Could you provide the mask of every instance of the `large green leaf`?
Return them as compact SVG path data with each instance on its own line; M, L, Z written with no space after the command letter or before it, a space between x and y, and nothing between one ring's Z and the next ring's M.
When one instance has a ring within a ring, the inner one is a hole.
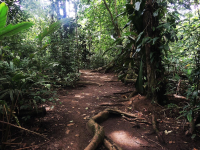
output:
M42 41L43 38L48 35L54 32L60 28L62 24L64 24L70 21L67 17L66 19L63 19L56 22L52 24L48 27L44 29L44 31L37 36L40 42L41 41Z
M144 93L144 89L143 84L144 84L143 77L143 63L141 58L140 68L136 83L136 85L135 85L137 90L138 90L139 93L143 94Z
M187 115L187 118L189 122L192 122L193 118L192 114L192 110L190 110Z
M8 8L8 6L4 3L6 2L4 2L0 4L0 29L4 27L5 27L7 18Z
M14 35L23 30L27 29L33 25L33 23L29 22L24 22L14 25L10 24L4 28L0 29L0 39L3 39L1 38L6 37Z

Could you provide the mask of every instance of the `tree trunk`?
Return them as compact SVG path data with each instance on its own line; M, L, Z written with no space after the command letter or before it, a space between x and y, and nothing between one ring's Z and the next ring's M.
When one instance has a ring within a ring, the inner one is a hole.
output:
M159 41L153 45L149 43L145 44L146 62L147 76L148 86L147 97L158 103L163 104L164 100L163 102L165 91L165 84L163 79L164 75L164 67L162 66L161 59L161 51L159 48L160 46ZM158 18L153 16L153 12L157 10L158 8L158 4L152 0L147 0L146 3L143 21L143 23L145 31L144 30L145 37L155 38L156 37L160 37L160 33L159 29L157 29L153 30L153 28L157 27L159 23L159 22Z
M115 33L117 34L118 38L121 37L121 33L119 28L118 23L115 23L113 16L105 0L103 0L104 3L106 8L108 11L110 15L112 23L114 27Z

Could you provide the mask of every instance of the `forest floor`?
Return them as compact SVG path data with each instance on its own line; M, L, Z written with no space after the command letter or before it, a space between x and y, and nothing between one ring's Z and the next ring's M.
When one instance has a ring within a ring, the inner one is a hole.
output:
M200 149L200 142L198 137L193 140L192 141L191 136L185 136L185 132L188 127L188 123L183 123L183 121L174 119L180 114L176 111L159 106L157 107L159 128L165 141L165 144L160 144L155 133L152 133L151 116L152 106L151 101L140 95L133 96L130 101L119 102L127 98L134 89L134 85L132 84L125 85L117 80L117 76L112 73L104 74L96 72L91 72L91 70L80 70L81 74L80 81L91 81L99 84L80 85L73 88L66 88L58 91L59 99L53 108L50 103L43 105L47 108L47 113L44 117L35 119L26 127L29 129L47 136L48 140L39 136L25 131L17 132L13 141L13 143L19 143L18 147L12 144L11 149L16 149L20 150L25 149L54 150L83 150L90 142L93 136L88 131L86 128L86 124L90 118L107 108L116 108L124 112L132 113L138 116L138 120L122 116L112 116L99 125L104 126L105 136L114 142L124 150L159 150L163 149L180 150L195 150ZM106 150L102 143L96 150ZM170 100L177 103L175 99Z

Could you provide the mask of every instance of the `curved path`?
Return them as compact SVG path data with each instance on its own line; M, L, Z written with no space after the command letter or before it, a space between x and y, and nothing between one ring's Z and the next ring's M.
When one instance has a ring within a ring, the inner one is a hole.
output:
M111 107L116 107L121 110L125 112L133 113L137 113L138 116L148 118L148 113L144 115L140 112L136 112L136 102L143 104L137 107L144 112L150 103L145 100L141 101L143 96L137 95L133 103L122 103L125 105L107 106L100 106L103 104L116 103L124 97L126 97L131 93L119 94L115 93L120 93L133 91L134 87L133 85L125 85L122 83L117 81L117 77L111 73L107 74L103 74L95 72L91 72L90 70L81 70L81 81L89 81L93 82L100 83L101 87L97 84L87 85L80 85L74 88L70 88L62 89L58 91L59 99L54 107L50 107L50 105L44 105L47 109L47 115L39 120L33 124L33 130L35 125L35 131L41 133L46 134L50 141L46 141L38 136L33 135L26 136L25 143L33 143L34 138L36 142L32 145L38 145L34 148L49 150L83 150L88 145L92 138L92 136L86 129L86 124L90 118L106 108ZM101 124L104 128L106 136L120 146L125 150L145 150L143 149L154 150L165 148L158 143L155 134L153 135L144 136L146 131L151 130L151 126L145 123L140 125L140 128L137 128L137 125L133 122L128 121L124 118L114 116ZM177 137L172 134L168 136L171 139L168 142L172 141L167 147L173 149L173 141L176 141L176 149L180 149L189 148L180 143L184 143L180 139L176 140ZM97 150L105 150L105 148L102 144ZM166 130L166 126L165 128L161 130ZM30 140L28 137L30 136Z

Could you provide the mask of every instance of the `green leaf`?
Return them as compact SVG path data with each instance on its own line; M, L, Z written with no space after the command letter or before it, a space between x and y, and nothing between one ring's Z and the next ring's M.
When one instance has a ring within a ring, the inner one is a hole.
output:
M41 48L41 50L45 50L50 44L47 44L45 45Z
M19 122L18 118L13 112L12 115L15 119L15 120L19 127L20 126L21 126Z
M144 84L143 77L143 63L141 58L140 68L136 83L136 89L137 89L139 93L143 94L144 93L144 89L143 84Z
M130 25L132 21L131 21L127 23L123 28L124 29Z
M196 136L196 134L193 134L191 137L193 140Z
M17 33L22 31L23 30L27 29L33 25L33 23L29 22L24 22L14 25L10 24L4 28L0 29L0 39L3 39L1 38L11 36L16 34L17 34Z
M64 24L70 21L67 17L66 19L63 19L56 22L50 25L49 27L45 28L43 32L38 35L39 41L42 41L43 38L48 35L51 34L60 28L62 24Z
M51 85L52 84L45 84L45 87L49 89L50 91Z
M150 37L146 37L142 39L142 45L144 45L150 41L152 39Z
M0 5L0 29L5 27L7 18L8 8L8 7L5 2L2 2Z
M126 12L123 12L121 13L114 18L114 20L118 18L120 16L122 16L126 15Z
M187 70L187 75L191 75L192 71L191 67L190 69Z
M141 32L138 36L137 40L135 41L138 42L139 41L141 37L144 32L145 31Z
M155 43L159 38L160 37L156 37L154 38L153 39L153 46Z
M138 36L138 34L134 32L127 32L123 34L126 36L132 36L130 35Z
M13 94L13 90L10 90L10 98L12 102L14 99Z
M153 14L154 17L158 16L159 9L157 9Z
M18 81L22 79L26 79L28 77L21 74L16 74L13 78L12 76L12 81Z
M187 118L189 122L192 122L193 119L192 114L192 110L190 110L187 115Z

